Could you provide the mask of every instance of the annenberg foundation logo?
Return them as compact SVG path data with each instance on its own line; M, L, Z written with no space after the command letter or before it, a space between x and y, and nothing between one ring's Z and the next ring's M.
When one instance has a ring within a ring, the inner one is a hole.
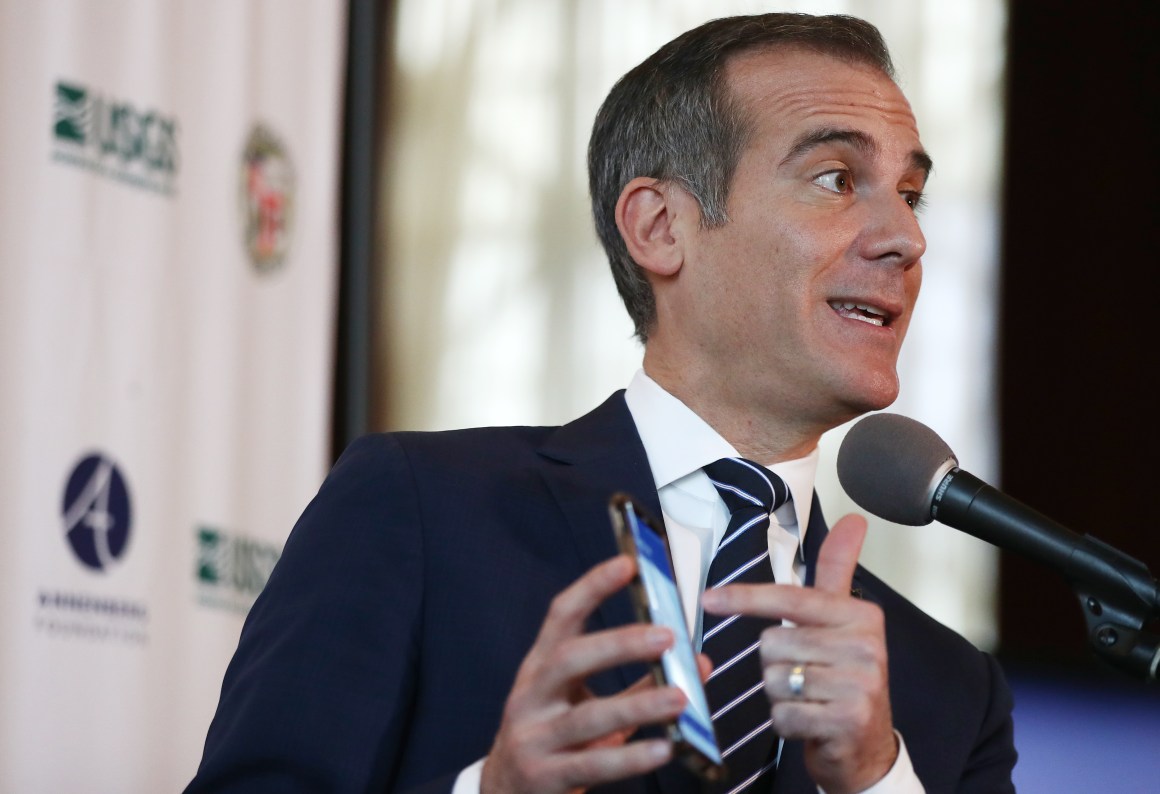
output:
M170 196L175 195L178 167L178 123L176 118L151 109L142 109L127 101L110 97L76 82L58 81L55 86L52 160L82 168L131 186Z
M264 125L258 124L254 128L245 146L242 160L240 196L244 243L251 262L259 272L271 272L282 264L287 254L292 229L295 191L295 174L293 165L280 139Z
M99 452L85 457L73 468L65 487L62 509L66 538L74 554L83 565L96 571L106 571L124 555L127 549L132 523L132 514L129 494L125 479L118 467L110 458Z
M66 539L74 555L84 568L103 574L123 559L128 550L133 519L129 489L121 468L105 453L96 451L86 455L72 468L65 483L62 505L62 515ZM92 590L72 583L59 584L45 581L37 590L34 612L34 625L39 632L59 640L144 646L149 642L150 609L148 603L132 592L112 592L116 577L102 578L100 584ZM66 575L66 583L74 578Z

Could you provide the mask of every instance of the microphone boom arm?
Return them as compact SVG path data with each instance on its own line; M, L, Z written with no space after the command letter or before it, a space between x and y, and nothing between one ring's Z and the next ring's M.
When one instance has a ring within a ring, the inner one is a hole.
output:
M1156 680L1160 669L1160 636L1144 631L1144 625L1160 616L1160 589L1145 564L1093 537L1074 533L960 469L952 468L935 490L930 516L993 544L1049 565L1062 573L1078 597L1087 627L1089 643L1098 655L1113 666L1151 681Z

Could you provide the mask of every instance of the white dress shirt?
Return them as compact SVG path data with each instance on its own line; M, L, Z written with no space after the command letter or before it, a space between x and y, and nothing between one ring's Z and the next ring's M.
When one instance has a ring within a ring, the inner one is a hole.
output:
M739 453L699 416L641 371L637 371L624 396L645 450L658 493L673 558L677 583L691 636L699 646L701 631L700 599L715 549L725 533L730 515L702 467L724 457L739 457ZM771 561L776 582L801 584L805 573L803 542L809 520L818 455L816 449L804 458L769 465L757 460L784 479L792 499L774 512L768 529ZM918 794L924 791L913 770L903 739L898 733L899 757L886 776L861 794ZM459 773L452 794L478 794L484 758Z
M674 562L676 576L691 637L700 638L700 599L713 556L727 528L730 514L702 467L724 457L739 457L738 451L697 415L641 371L637 372L626 392L626 400L646 452L658 492ZM802 543L809 518L818 455L816 450L801 459L767 466L785 481L793 498L774 512L768 532L770 555L775 581L801 585L805 571Z

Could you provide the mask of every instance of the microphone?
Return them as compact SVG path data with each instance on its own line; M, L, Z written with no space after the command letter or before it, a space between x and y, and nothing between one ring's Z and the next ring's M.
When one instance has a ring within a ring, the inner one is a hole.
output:
M1120 636L1107 633L1108 624L1095 621L1105 610L1139 629L1145 621L1160 614L1160 589L1145 565L1092 536L1076 534L961 469L951 448L932 430L913 419L893 414L872 414L851 427L840 448L837 461L838 480L851 498L864 509L891 522L915 526L929 524L932 519L1044 564L1067 577L1080 596L1097 650L1112 650ZM1141 659L1155 679L1160 654L1153 658Z

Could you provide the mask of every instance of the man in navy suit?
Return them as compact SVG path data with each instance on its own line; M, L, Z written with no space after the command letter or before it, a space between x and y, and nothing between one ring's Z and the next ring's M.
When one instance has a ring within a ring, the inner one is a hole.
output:
M406 791L561 792L582 790L692 792L701 790L658 727L685 707L679 690L650 685L646 667L674 642L671 632L635 623L624 587L635 573L631 559L617 555L605 508L611 492L626 490L664 519L693 636L706 613L755 615L788 622L761 635L759 651L772 732L784 742L774 764L746 790L788 792L1008 791L1014 758L1009 693L996 664L855 565L866 523L846 516L828 532L811 489L821 433L896 398L896 359L918 294L925 243L915 215L931 165L875 28L850 18L772 14L711 22L672 41L617 83L597 117L589 152L593 210L619 288L645 347L644 365L630 386L591 413L562 428L494 428L432 434L404 433L363 438L345 453L295 528L266 589L247 619L191 791ZM700 467L737 455L758 462L783 478L793 498L771 515L768 546L775 584L701 589L729 514Z

